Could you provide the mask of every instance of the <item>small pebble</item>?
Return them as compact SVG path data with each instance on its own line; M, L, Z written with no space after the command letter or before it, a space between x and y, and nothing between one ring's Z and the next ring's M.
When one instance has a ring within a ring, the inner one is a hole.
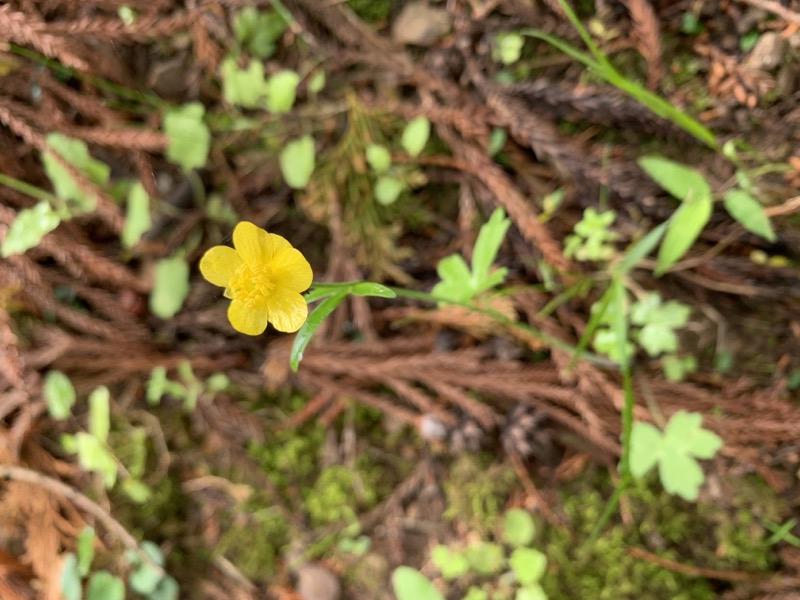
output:
M394 41L403 44L422 46L430 46L434 44L450 31L452 27L451 16L444 10L430 7L424 2L410 2L405 5L392 24L391 34Z
M341 593L341 586L337 577L328 569L318 564L308 563L298 568L296 572L297 580L297 584L296 588L298 593L303 600L339 600Z

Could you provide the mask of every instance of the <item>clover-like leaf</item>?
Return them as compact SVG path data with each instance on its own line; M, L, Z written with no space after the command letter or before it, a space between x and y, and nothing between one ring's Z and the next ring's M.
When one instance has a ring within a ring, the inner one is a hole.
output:
M227 102L247 108L256 108L262 105L262 100L266 93L266 84L263 65L259 60L251 59L245 67L240 68L234 57L230 56L223 60L220 66L220 73L223 85L223 97Z
M634 304L631 311L631 322L642 327L638 334L638 342L650 356L656 356L664 352L673 352L677 350L678 340L674 330L685 325L690 314L690 308L686 305L674 300L662 303L659 293L651 293Z
M696 458L711 459L723 444L721 438L712 432L702 428L702 415L679 410L671 418L662 432L650 424L639 422L634 423L631 440L631 457L630 466L632 475L641 477L658 462L660 480L666 491L690 501L696 500L699 487L704 482L704 474Z

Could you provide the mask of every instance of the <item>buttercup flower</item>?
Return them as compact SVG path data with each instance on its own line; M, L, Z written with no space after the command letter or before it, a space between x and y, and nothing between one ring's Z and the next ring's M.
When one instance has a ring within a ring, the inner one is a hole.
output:
M311 285L313 275L310 265L303 255L284 238L275 234L271 234L249 222L239 222L233 232L233 248L225 246L213 246L203 256L198 266L204 278L213 284L225 288L224 296L232 300L228 310L228 317L234 329L247 335L259 335L265 330L268 323L272 323L276 330L283 332L293 332L298 330L307 318L308 306L301 293Z

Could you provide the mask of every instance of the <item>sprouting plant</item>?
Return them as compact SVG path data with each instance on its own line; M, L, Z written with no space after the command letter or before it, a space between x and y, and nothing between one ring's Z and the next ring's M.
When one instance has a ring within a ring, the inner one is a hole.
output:
M493 263L510 223L502 209L496 209L486 223L482 226L474 245L471 269L460 255L454 254L440 260L436 270L442 281L434 286L432 293L435 297L448 301L468 302L481 292L492 288L503 282L507 272L507 268L494 268Z
M653 292L631 304L629 318L632 326L629 332L627 356L631 355L633 348L629 343L630 339L636 341L649 356L656 357L664 353L675 352L678 348L678 339L675 331L687 323L691 309L681 302L673 300L663 302L659 293ZM611 316L607 311L601 319L601 326L597 331L594 344L597 349L616 361L620 361L621 357L616 354L617 340L611 326ZM628 301L626 292L624 302Z
M697 459L711 459L722 445L721 437L701 427L702 417L699 413L692 413L681 410L672 415L663 432L647 422L634 422L631 440L631 473L638 478L644 475L657 464L660 479L666 491L690 501L696 500L699 488L705 478Z
M633 305L631 312L631 322L640 328L636 334L636 340L650 356L656 356L663 353L675 352L678 347L678 340L675 330L686 325L691 309L686 305L675 300L663 302L659 294L654 292L648 294Z
M146 401L151 406L157 405L162 399L166 395L182 400L184 409L188 411L194 410L198 401L205 394L210 396L227 388L230 382L227 376L223 373L215 373L211 375L204 381L199 380L195 375L189 362L185 361L178 365L177 372L179 380L168 379L166 367L158 366L153 368L145 385L146 389Z
M547 558L541 551L531 547L536 532L532 516L524 509L509 509L503 516L500 526L500 533L503 544L476 539L463 547L438 545L431 550L431 559L446 582L476 581L468 589L462 600L477 600L490 598L524 600L546 600L547 596L539 583L546 572ZM436 600L444 597L425 576L410 567L399 567L393 574L393 587L399 600L425 598Z
M205 108L200 102L191 102L181 106L167 110L163 118L163 129L167 136L166 158L179 166L187 172L205 165L210 147L211 133L204 120Z
M492 59L505 65L510 65L516 62L520 59L522 49L524 45L524 38L517 32L510 31L498 33L494 37L492 47Z
M424 181L419 172L405 166L392 164L391 153L385 145L372 143L365 148L365 158L376 178L373 188L375 199L381 204L387 206L393 204L406 189L418 186L420 181ZM410 156L415 157L421 153L428 141L430 134L430 121L424 116L418 116L407 123L401 135L401 146Z
M287 142L279 154L279 166L284 179L289 186L296 189L302 189L307 186L315 167L315 154L314 139L309 135L305 135L299 138Z
M270 58L276 50L277 42L286 30L287 23L281 14L275 11L260 10L253 6L245 6L235 14L233 21L233 30L237 42L252 55L261 59Z
M311 285L313 274L306 258L284 238L276 234L270 234L249 222L240 222L233 231L233 248L225 246L216 246L206 251L200 262L201 273L209 282L225 288L225 296L232 300L227 313L231 324L237 331L250 335L260 335L270 322L278 331L289 332L297 331L305 321L308 314L307 304L301 293Z
M88 431L80 431L74 434L63 434L60 440L62 445L67 451L75 453L79 464L88 471L92 471L100 475L106 488L112 488L117 481L122 461L114 452L109 444L110 422L110 392L105 386L99 386L88 396ZM141 479L144 474L146 450L146 433L142 428L134 427L125 432L125 444L127 452L120 488L133 502L144 503L150 496L151 490ZM68 377L61 371L53 370L44 375L43 394L50 416L57 420L65 420L72 416L72 409L77 399L74 387Z
M617 234L609 229L617 216L612 210L599 213L592 206L584 210L582 219L573 227L574 234L567 236L565 243L565 255L581 261L597 261L608 260L614 255L615 249L612 243L618 238Z
M76 542L76 553L64 553L60 576L60 590L64 600L123 600L126 596L126 587L123 579L106 570L90 571L94 557L95 531L90 527L85 527L78 536ZM177 582L163 571L164 558L159 547L151 542L144 541L137 550L130 549L125 555L127 564L131 569L128 579L129 589L148 600L176 600L180 591ZM150 560L143 560L142 554ZM86 578L85 589L83 582Z

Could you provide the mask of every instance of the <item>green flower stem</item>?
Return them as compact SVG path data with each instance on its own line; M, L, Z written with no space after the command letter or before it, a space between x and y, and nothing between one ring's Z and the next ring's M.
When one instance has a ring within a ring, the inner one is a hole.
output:
M578 352L576 347L553 336L528 325L509 318L498 311L466 302L458 302L441 299L430 293L402 288L389 287L399 297L426 301L434 303L445 303L462 307L487 316L506 326L511 327L540 339L550 346L571 353L577 353L580 358L589 362L607 367L616 365L605 357L589 352Z
M57 206L61 203L58 198L43 189L13 177L0 173L0 184L38 200L48 202L53 206Z

